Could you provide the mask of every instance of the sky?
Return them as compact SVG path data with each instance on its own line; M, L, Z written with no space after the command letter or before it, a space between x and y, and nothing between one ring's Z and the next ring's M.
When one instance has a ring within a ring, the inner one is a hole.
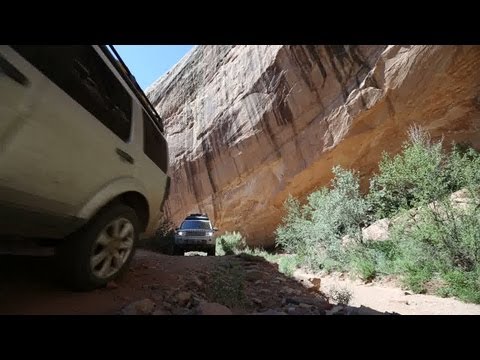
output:
M144 90L156 80L170 69L194 46L192 45L113 45L132 73L135 77L140 87Z

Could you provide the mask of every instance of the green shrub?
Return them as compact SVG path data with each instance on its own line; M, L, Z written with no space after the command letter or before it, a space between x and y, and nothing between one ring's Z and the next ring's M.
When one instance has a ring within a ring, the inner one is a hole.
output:
M223 235L218 237L216 243L216 255L222 256L227 255L233 255L238 253L247 248L246 240L240 233L236 232L227 232Z
M364 280L367 281L373 280L378 275L385 275L394 273L395 269L394 265L394 261L398 254L398 248L396 244L389 240L384 241L371 241L353 246L349 246L347 249L347 253L349 257L349 269L358 275Z
M443 279L448 283L444 288L440 289L442 296L455 296L466 301L480 304L480 269L477 265L475 271L467 272L456 270L449 271L443 275Z
M243 250L237 252L238 254L238 252L254 256L262 257L263 258L267 261L273 263L278 263L281 257L281 255L266 251L266 250L260 247L250 247L246 246Z
M311 221L307 219L308 215L306 208L301 206L300 202L291 196L289 196L284 204L286 214L282 221L283 221L283 226L278 227L276 231L276 245L281 247L288 253L292 253L301 254L307 251L306 246L305 238L308 234L307 230L311 225Z
M278 268L280 272L288 276L293 276L294 271L298 268L299 262L299 258L295 255L286 255L288 256L283 256L279 259L278 264Z
M444 295L448 294L469 301L478 301L475 294L480 295L480 281L478 275L480 268L480 207L474 203L465 208L454 207L449 200L438 201L434 206L423 208L417 211L416 216L408 221L398 222L394 227L392 234L400 250L399 256L396 260L398 272L403 275L405 284L416 292L424 292L426 284L433 279L440 279L447 283L446 288L440 290Z
M376 255L374 251L367 251L370 250L363 246L359 246L358 251L350 250L351 264L351 269L357 274L365 281L369 281L374 279L377 273L377 265L375 262L375 255Z
M389 263L391 271L402 275L405 285L416 292L425 292L429 281L439 279L448 284L448 288L441 288L440 293L457 296L463 299L475 299L473 295L480 287L473 282L458 280L464 277L470 279L471 274L475 272L480 260L479 247L480 225L478 204L480 204L479 188L480 184L480 153L464 145L453 145L449 154L442 151L441 142L432 143L428 133L419 128L415 127L410 130L409 141L404 144L402 152L394 157L384 155L379 167L379 173L372 178L368 200L375 213L376 218L395 216L403 221L398 221L391 231L393 243L397 249L394 261ZM379 264L373 259L381 254L381 250L368 248L358 252L352 263L357 272L363 276L372 275L379 270ZM448 195L462 188L466 188L472 205L466 210L453 206ZM418 210L407 210L419 206Z
M471 192L476 193L480 184L480 153L464 144L459 145L457 144L453 144L452 150L449 156L445 169L446 176L449 180L449 191L452 192L462 188L466 188Z
M475 150L464 145L454 145L449 155L442 150L442 141L432 142L428 133L417 126L409 129L409 140L403 144L402 152L392 157L385 152L379 166L379 173L372 177L370 183L370 190L368 196L369 203L376 219L391 217L403 209L408 209L427 204L435 200L439 200L453 192L465 187L473 191L480 185L480 153Z
M417 126L409 130L409 139L403 146L401 153L394 156L384 154L379 166L379 172L371 178L369 194L365 197L360 194L358 176L353 172L336 167L332 170L335 176L329 189L323 188L310 194L305 205L290 196L285 203L286 214L276 232L276 244L289 253L297 255L297 261L311 270L348 270L356 273L365 280L370 280L379 275L390 274L400 275L405 285L416 292L426 292L433 286L441 286L438 292L444 296L455 296L467 301L480 302L480 153L464 145L453 145L450 153L442 150L442 141L432 142L428 133ZM390 239L386 241L363 241L360 228L378 218L391 217L394 225L390 230ZM466 188L469 199L460 206L451 203L450 193ZM342 239L347 235L353 242L347 247L342 247ZM282 269L289 272L293 265L283 264Z
M366 214L367 204L360 194L358 174L338 167L333 168L334 177L331 189L323 188L310 194L305 205L300 205L299 201L290 196L285 203L286 214L281 224L276 231L276 244L288 252L298 254L304 265L311 269L339 270L345 265L345 255L342 245L342 238L346 235L361 242L361 226Z
M392 157L385 152L379 166L379 173L371 177L368 199L373 209L376 220L394 215L401 209L409 209L432 201L449 193L442 167L445 157L441 142L432 143L428 134L417 128L412 128L409 137L409 141L403 144L402 152Z

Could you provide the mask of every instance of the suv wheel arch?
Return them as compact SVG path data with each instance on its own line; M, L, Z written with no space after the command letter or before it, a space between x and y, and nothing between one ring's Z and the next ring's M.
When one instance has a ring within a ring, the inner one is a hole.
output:
M109 205L114 202L121 202L135 210L138 214L139 219L141 223L142 231L145 229L149 221L150 215L149 205L145 195L146 192L142 185L132 178L120 178L108 184L94 194L76 213L76 217L88 221L94 217L98 212Z

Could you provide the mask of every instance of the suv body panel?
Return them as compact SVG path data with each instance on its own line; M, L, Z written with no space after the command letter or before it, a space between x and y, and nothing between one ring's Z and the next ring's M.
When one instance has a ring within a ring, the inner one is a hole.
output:
M61 238L77 230L111 200L126 192L138 192L147 200L149 217L143 236L150 236L156 230L167 191L168 177L144 152L144 107L118 71L97 46L91 46L107 66L131 98L131 126L128 140L123 140L40 70L10 46L0 46L0 57L3 62L0 77L0 235L11 235ZM5 66L12 66L28 80L23 83L6 73ZM133 162L126 161L119 155L119 151L131 156Z

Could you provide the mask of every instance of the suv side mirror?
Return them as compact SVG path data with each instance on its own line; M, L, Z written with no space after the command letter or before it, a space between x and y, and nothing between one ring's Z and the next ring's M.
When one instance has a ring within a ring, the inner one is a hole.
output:
M213 231L218 231L218 229L219 228L215 227L214 226Z
M175 231L178 231L179 230L178 226L176 229L175 227Z

